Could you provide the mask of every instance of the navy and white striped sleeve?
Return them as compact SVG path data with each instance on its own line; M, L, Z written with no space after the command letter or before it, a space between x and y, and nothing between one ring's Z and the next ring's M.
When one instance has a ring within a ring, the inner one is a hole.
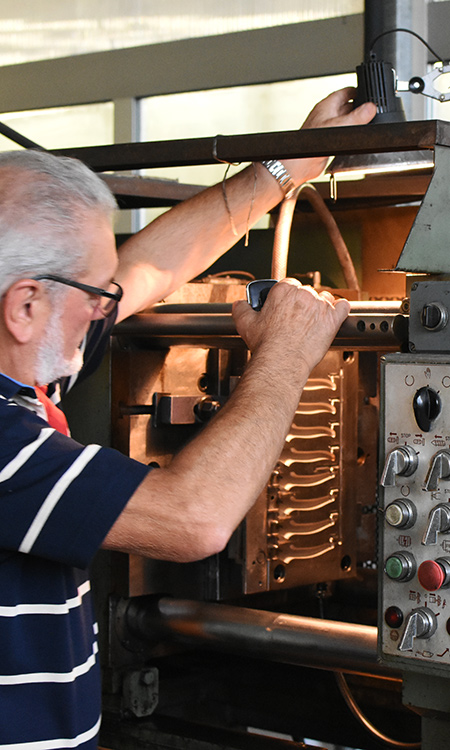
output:
M85 568L128 501L149 470L146 466L111 449L93 445L84 446L55 431L35 414L3 397L0 401L0 437L2 448L0 452L0 549L18 551L80 568Z

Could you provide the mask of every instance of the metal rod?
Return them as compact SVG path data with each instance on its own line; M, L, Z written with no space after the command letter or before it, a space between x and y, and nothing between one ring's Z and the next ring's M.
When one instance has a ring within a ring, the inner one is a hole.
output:
M377 627L249 609L227 605L152 597L137 597L129 600L122 609L125 628L134 636L146 640L154 640L156 632L159 636L168 636L188 644L199 645L216 650L320 669L353 673L396 676L395 672L380 665L377 660Z
M220 345L220 337L228 337L228 343L240 344L241 340L237 333L231 313L223 312L191 312L186 304L179 307L180 312L167 312L167 308L163 305L154 311L133 316L120 323L114 330L114 334L118 336L122 335L146 340L149 345L155 340L163 338L171 343L199 343L200 338L204 339L209 337L213 341L206 341L205 345ZM360 350L379 348L385 350L397 350L407 339L407 317L393 312L364 314L355 312L350 314L339 330L332 346ZM169 306L173 311L176 306Z
M227 313L231 314L232 303L160 303L151 308L151 312L157 314L166 313L170 314L179 313L208 313L212 314L223 313ZM386 313L393 314L399 314L402 309L402 302L393 300L391 301L350 301L350 314L356 313L360 315L369 314L374 314L382 315Z

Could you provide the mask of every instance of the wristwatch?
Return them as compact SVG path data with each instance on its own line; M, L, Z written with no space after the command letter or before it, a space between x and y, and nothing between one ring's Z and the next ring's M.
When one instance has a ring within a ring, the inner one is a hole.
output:
M281 162L277 160L265 160L260 163L266 168L279 184L285 194L287 194L296 187L290 174Z

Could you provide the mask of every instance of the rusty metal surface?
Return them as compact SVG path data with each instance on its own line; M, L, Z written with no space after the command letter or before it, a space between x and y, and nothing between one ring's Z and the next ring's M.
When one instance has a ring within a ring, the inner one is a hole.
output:
M136 208L150 206L167 206L188 199L202 190L204 186L182 184L174 180L167 180L119 175L102 175L102 178L116 197L121 208Z
M419 202L425 193L431 178L431 169L413 173L404 174L398 173L368 175L363 179L339 181L336 186L337 200L331 199L329 182L315 182L316 189L332 211L338 211L344 209L363 207L369 205L376 206ZM101 177L108 185L118 200L119 208L133 208L170 206L191 197L204 189L204 185L183 184L173 180L160 179L138 176L128 176L117 174L105 174ZM312 208L308 200L300 193L297 201L296 212L303 211L311 212Z
M109 145L55 150L50 153L80 158L96 171L123 170L216 163L220 160L234 162L257 161L270 158L285 158L308 157L354 153L374 153L431 149L436 145L450 146L450 124L438 120L345 127L312 129L244 135L220 136L193 139Z

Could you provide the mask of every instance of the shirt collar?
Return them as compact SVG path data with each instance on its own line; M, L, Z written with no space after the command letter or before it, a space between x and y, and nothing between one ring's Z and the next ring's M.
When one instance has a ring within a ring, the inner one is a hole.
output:
M35 390L31 386L25 385L5 375L0 373L0 394L8 398L12 398L17 395L25 396L33 398L36 398Z

